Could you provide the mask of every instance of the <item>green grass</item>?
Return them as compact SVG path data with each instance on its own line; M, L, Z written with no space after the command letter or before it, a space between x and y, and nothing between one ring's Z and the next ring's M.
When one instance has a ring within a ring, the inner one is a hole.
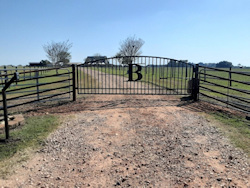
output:
M250 91L250 85L243 84L235 82L232 81L232 85L230 86L228 81L217 79L213 79L213 77L211 76L207 76L205 79L203 75L201 75L201 80L203 80L224 86L233 88L237 89L248 90ZM247 97L249 98L248 94L245 94L241 92L216 86L211 85L207 85L206 82L202 81L200 83L200 85L205 87L211 89L224 93L231 95L234 95L242 97ZM248 76L236 74L232 73L231 76L232 79L235 80L246 82L250 82L250 75ZM228 79L229 77L229 73L225 72L215 71L216 70L208 71L208 68L206 72L208 74L221 77ZM202 91L202 93L204 93L214 97L224 97L225 99L225 96L220 94L209 91ZM232 71L241 72L249 72L250 74L250 69L232 69ZM229 69L225 69L223 70L227 70Z
M50 115L46 115L42 116L38 116L30 117L25 120L25 124L23 126L10 131L10 141L6 143L0 141L0 176L4 178L10 173L14 172L14 167L20 162L28 160L30 155L30 151L34 152L34 150L38 149L43 143L47 136L57 128L60 124L58 116ZM5 136L1 133L0 137L2 138Z
M149 67L142 67L142 70L139 72L142 74L142 78L139 82L144 82L154 86L164 87L168 89L173 89L177 90L182 88L186 91L188 79L192 77L192 70L191 68L187 68L187 73L185 67L159 67L155 68ZM101 67L90 67L92 68L88 68L91 74L91 70L97 70L101 72L103 72L114 75L124 76L124 77L128 78L128 73L127 75L128 67L105 67L107 68ZM137 79L137 74L133 73L133 80ZM137 68L136 66L133 71L134 72L138 69Z
M216 121L215 125L224 133L236 147L241 148L250 158L250 121L245 120L245 117L233 115L228 113L218 112L214 112L209 114L211 115L209 118Z
M30 117L25 120L25 125L20 128L15 129L10 131L10 142L6 143L0 143L0 161L13 156L16 153L28 147L35 147L39 146L44 139L54 130L56 129L59 124L59 120L57 116L51 115L47 115L43 116L38 116ZM5 135L3 134L1 135L2 139Z

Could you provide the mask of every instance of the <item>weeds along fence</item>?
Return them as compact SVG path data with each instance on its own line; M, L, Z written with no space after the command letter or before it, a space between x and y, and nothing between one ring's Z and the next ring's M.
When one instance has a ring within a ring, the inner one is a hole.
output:
M199 81L200 79L199 88L199 99L202 100L232 108L248 113L250 113L250 69L234 69L230 68L226 69L213 68L201 66L199 66Z
M2 74L0 76L1 81L0 86L1 92L3 88L10 80L14 75L15 71L19 73L19 79L14 81L8 88L6 91L6 98L8 106L7 105L8 109L22 105L40 101L56 100L59 99L70 98L72 91L73 84L72 80L72 70L69 66L69 68L55 68L45 69L41 68L35 69L27 69L19 68L0 70ZM0 110L3 110L3 98L1 93L0 98Z

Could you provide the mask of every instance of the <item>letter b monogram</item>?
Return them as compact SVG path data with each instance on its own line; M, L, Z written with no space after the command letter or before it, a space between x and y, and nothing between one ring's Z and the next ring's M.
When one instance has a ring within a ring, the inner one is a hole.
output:
M128 72L129 76L129 80L127 81L137 81L142 79L142 74L139 72L143 69L142 68L140 65L136 64L129 64L129 68ZM135 80L133 80L133 73L135 73L137 74L138 78ZM137 70L134 72L133 71L133 65L137 66Z

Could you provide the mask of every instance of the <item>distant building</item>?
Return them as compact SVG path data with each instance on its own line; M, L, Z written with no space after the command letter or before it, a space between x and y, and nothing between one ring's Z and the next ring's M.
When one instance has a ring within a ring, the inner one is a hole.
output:
M95 64L102 65L109 64L109 63L106 56L88 56L86 59L84 64L88 64L97 65Z
M34 67L35 65L35 67L39 66L43 66L44 65L40 62L30 62L29 65L30 67Z

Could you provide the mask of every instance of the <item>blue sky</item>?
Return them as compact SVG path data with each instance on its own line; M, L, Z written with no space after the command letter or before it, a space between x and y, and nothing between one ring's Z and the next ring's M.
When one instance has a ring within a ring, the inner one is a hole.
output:
M145 44L142 48L143 55L148 55L165 57L188 60L195 63L202 62L206 63L217 62L224 60L230 61L235 65L240 64L250 66L250 0L0 0L0 65L26 65L30 62L38 62L43 59L47 59L46 54L43 49L43 45L52 42L60 42L68 40L73 43L73 47L71 48L72 62L83 62L84 57L99 53L109 57L113 56L118 52L120 43L129 36L135 36L144 40Z

